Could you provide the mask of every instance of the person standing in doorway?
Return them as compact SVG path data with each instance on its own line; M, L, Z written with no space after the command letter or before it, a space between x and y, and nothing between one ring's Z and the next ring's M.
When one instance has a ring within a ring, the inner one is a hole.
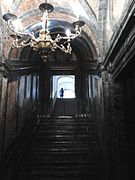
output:
M64 89L62 87L59 92L60 97L63 98L64 94Z

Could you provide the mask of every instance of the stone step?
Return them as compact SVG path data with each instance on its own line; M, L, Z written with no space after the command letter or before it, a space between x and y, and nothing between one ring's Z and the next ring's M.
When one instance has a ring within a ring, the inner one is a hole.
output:
M57 143L47 143L46 145L45 141L43 145L43 143L38 144L40 145L35 144L31 145L31 149L36 149L40 147L40 148L44 149L48 149L53 147L58 148L64 148L68 149L75 148L88 148L92 150L95 150L97 147L96 143L92 143L94 144L90 143L90 144L85 143L81 144L83 143L61 143L63 142Z
M79 165L70 164L69 166L63 165L65 164L57 165L54 164L54 167L52 164L48 166L35 166L35 167L31 165L27 166L21 168L21 171L20 171L16 174L20 175L29 173L34 175L39 174L39 175L41 174L46 176L47 175L60 175L58 176L63 175L85 175L96 174L98 170L99 174L100 172L100 170L96 167L98 166L91 165L89 168L87 164L85 165L81 165L77 164Z
M93 171L97 170L97 168L102 164L99 162L77 162L79 161L75 162L59 162L55 161L51 162L42 162L38 161L37 163L37 161L33 162L35 161L29 162L30 161L25 161L21 164L20 168L21 166L21 173L24 169L25 172L27 169L28 168L33 170L34 168L36 172L36 170L42 170L40 169L48 171L49 170L71 170L71 171L76 169L77 170L83 168L86 170L87 169L89 169L89 171Z
M27 180L25 179L32 180L97 180L100 178L96 177L98 175L91 173L93 174L87 175L88 174L79 175L79 176L74 174L72 175L68 174L70 175L66 174L60 175L55 175L54 177L54 175L34 174L27 174L29 175L22 174L17 177L18 178L13 180Z
M95 163L95 165L99 164L97 165L101 164L101 161L93 160L89 161L89 159L84 159L77 157L73 159L74 158L59 158L52 156L50 157L42 157L44 158L39 157L35 157L31 159L32 158L25 157L22 163L21 164L25 165L29 164L34 165L52 165L50 164L57 165L61 164L69 166L72 164L73 165L81 164L79 165L94 165Z
M96 126L96 122L84 120L70 120L72 119L66 120L51 120L47 121L46 119L42 119L41 121L40 119L40 125L51 125L53 123L57 125L63 124L64 126L64 124L67 125L67 124L72 125L86 125L84 124L89 125Z
M42 170L37 171L33 170L34 171L26 172L19 172L17 175L17 176L22 177L25 179L22 180L26 180L25 178L29 178L29 177L38 178L35 180L39 180L39 177L43 178L43 180L46 180L46 177L51 178L48 180L52 180L54 177L54 180L55 180L56 176L58 178L60 178L61 176L62 180L65 180L65 176L67 178L71 178L69 177L73 178L73 180L74 180L74 177L76 177L77 178L78 176L78 180L79 180L80 177L84 179L84 180L87 180L85 179L83 178L87 177L88 179L89 180L91 180L92 175L93 177L93 178L97 176L97 173L95 172L90 172L89 170L85 171L79 170L81 171L72 171L68 170L67 172L59 170L55 171L51 172L53 171L44 172L46 171ZM99 179L94 179L97 180ZM16 179L18 180L18 178ZM30 180L32 179L28 179Z
M46 151L48 152L44 151L36 151L30 152L31 151L27 152L26 152L24 156L24 159L28 159L33 161L33 159L38 159L42 161L48 161L52 160L50 161L56 160L58 161L63 160L61 161L66 160L72 161L72 160L76 161L80 160L95 161L100 161L102 160L100 152L96 151L97 152L91 152L87 151L83 152L77 151Z
M79 180L96 180L100 179L100 175L102 174L103 166L101 149L99 148L98 143L97 131L96 122L90 121L89 122L85 119L81 118L69 118L63 116L63 118L41 118L38 122L36 129L28 147L26 147L25 152L19 165L14 180L27 180L25 179L34 180Z
M80 144L81 143L83 145L88 144L88 147L91 143L92 145L97 143L97 137L91 137L93 136L89 137L88 136L86 137L82 137L66 136L64 134L63 138L62 136L56 136L58 135L50 137L46 136L41 136L37 137L36 136L34 140L31 140L31 143L35 144L34 145L38 144L36 145L41 144L41 145L44 144L56 144L58 141L62 143L60 144L65 144L63 143L64 141L66 145L66 143L68 144L69 141L73 143L69 143L70 144L76 144L74 143L78 144L76 143Z

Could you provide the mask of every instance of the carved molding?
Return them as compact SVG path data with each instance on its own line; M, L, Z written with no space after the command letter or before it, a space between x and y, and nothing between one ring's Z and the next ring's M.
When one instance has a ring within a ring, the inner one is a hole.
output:
M36 62L32 62L24 61L15 60L11 61L12 60L8 60L3 63L0 63L0 73L1 73L6 77L7 77L11 75L18 75L27 74L33 72L39 71L41 64Z

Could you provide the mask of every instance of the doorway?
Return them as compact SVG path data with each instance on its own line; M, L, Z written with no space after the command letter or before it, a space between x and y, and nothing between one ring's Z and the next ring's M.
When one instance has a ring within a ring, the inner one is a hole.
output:
M62 87L64 89L64 93L63 98L74 98L76 97L75 92L75 76L73 75L54 75L53 78L53 86L52 97L55 97L60 98L59 92Z

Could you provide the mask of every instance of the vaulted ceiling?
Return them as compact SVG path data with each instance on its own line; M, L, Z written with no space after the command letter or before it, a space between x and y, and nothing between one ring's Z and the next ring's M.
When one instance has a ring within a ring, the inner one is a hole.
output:
M123 12L125 13L127 8L124 6L130 4L131 0L128 1L124 0L121 3L121 0L48 0L47 3L54 5L54 11L51 13L49 13L49 19L54 27L60 27L65 28L72 24L75 21L79 19L85 22L81 39L76 41L74 44L76 52L82 50L82 52L86 50L87 60L92 59L96 59L98 62L102 56L105 46L108 46L110 40L114 30L115 25L117 24ZM2 12L1 16L7 12L15 13L21 21L23 28L27 28L31 29L34 28L38 28L39 24L41 21L42 13L39 9L40 4L47 1L41 0L1 0L1 12ZM9 38L3 40L7 43L3 47L6 56L7 51L11 46L11 42ZM7 30L6 32L6 27L4 27L4 31L6 37ZM6 25L3 23L4 26Z

